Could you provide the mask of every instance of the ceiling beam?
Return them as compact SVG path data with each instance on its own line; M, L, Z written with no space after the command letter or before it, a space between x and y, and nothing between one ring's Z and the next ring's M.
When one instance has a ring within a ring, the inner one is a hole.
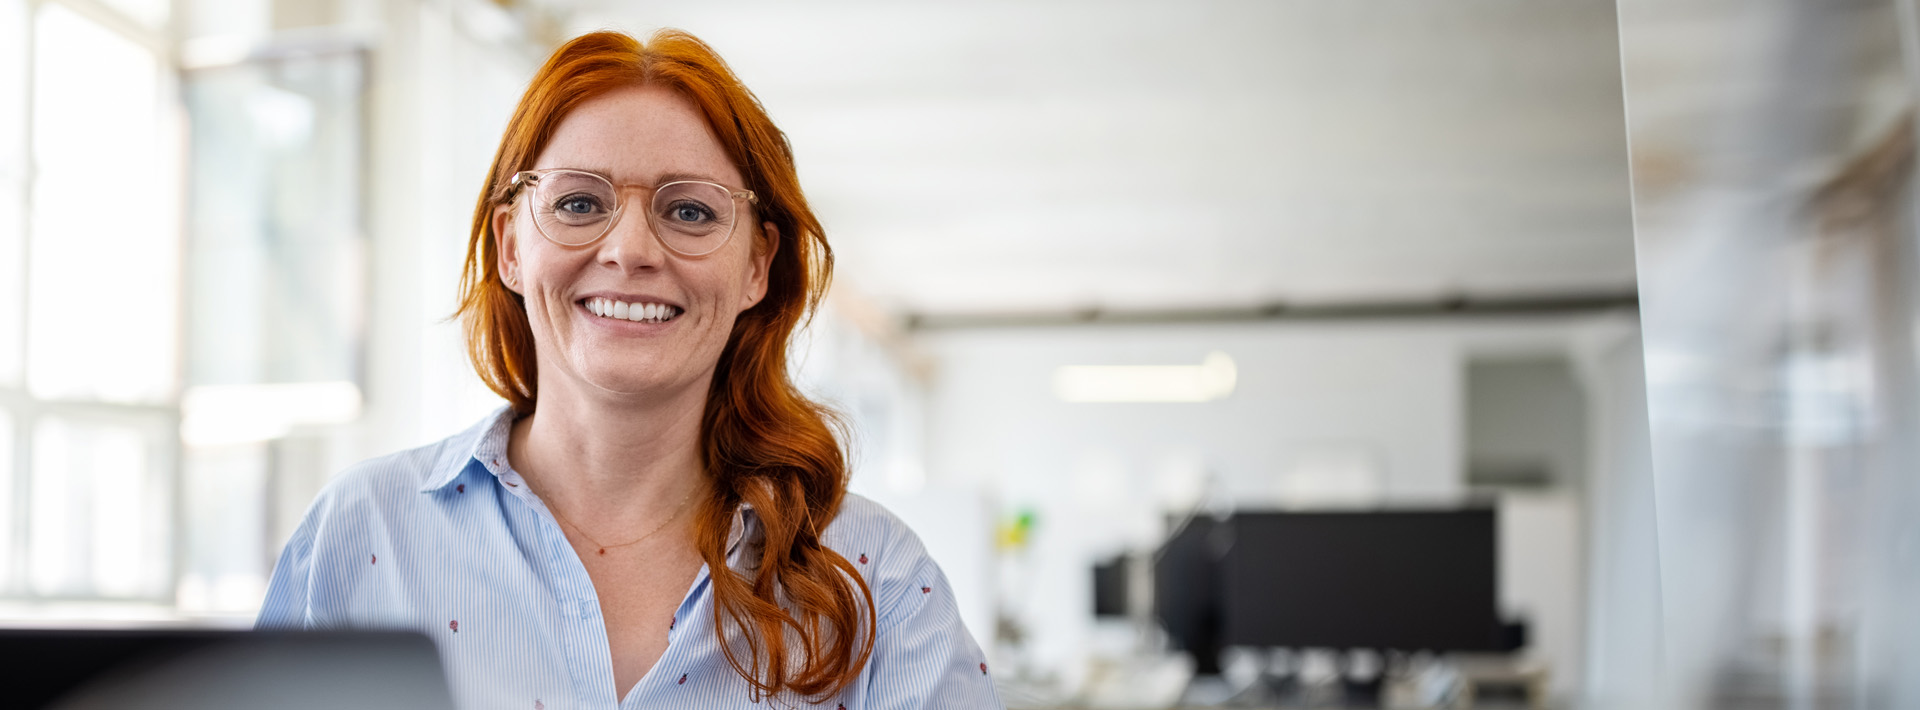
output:
M1424 300L1366 301L1288 303L1280 301L1244 307L1161 309L1112 309L1094 308L1046 311L909 313L904 320L906 330L919 332L1007 328L1121 325L1368 320L1588 314L1607 311L1638 310L1637 290L1502 297L1478 297L1456 296Z

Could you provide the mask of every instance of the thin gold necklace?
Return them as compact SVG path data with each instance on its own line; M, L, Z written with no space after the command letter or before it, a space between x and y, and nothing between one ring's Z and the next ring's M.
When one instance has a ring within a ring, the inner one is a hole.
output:
M684 510L687 503L690 499L693 489L689 489L675 508L674 513L654 528L638 538L627 542L611 545L604 545L595 540L581 527L562 516L556 507L549 505L548 510L561 522L571 528L598 548L598 555L604 556L608 549L624 547L636 544L649 538L663 529L674 521Z

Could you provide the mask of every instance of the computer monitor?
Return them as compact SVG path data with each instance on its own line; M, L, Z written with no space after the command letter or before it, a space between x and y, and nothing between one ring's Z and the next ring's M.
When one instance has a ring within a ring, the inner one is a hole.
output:
M1218 676L1221 626L1219 583L1223 527L1227 524L1205 515L1195 515L1179 523L1174 532L1155 554L1153 569L1153 602L1154 613L1174 647L1190 653L1196 661L1196 674Z
M1096 562L1093 571L1093 612L1096 617L1125 617L1129 611L1128 579L1131 565L1129 558L1123 554Z
M1267 647L1457 651L1496 651L1508 649L1497 614L1497 519L1493 508L1317 512L1237 512L1230 521L1232 541L1221 563L1222 640L1226 644Z

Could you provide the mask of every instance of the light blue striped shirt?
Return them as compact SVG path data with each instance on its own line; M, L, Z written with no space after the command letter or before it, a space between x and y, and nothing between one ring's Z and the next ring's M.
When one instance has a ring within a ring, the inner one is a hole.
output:
M402 628L423 631L436 641L460 708L585 709L809 707L803 700L779 698L753 705L748 684L724 659L714 627L709 571L704 565L676 611L663 655L623 699L616 696L608 638L590 577L551 514L508 463L506 451L512 416L505 407L469 430L434 444L363 462L336 477L323 490L280 555L257 623L262 628ZM822 542L856 564L874 593L877 622L873 654L855 682L837 696L813 707L833 709L1001 708L982 652L964 627L947 580L912 531L881 506L849 493ZM742 570L760 525L749 507L736 515L727 553L729 566Z

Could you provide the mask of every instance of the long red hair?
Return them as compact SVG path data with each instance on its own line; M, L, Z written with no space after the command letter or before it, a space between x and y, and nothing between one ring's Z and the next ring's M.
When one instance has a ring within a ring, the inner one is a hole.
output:
M599 32L579 36L557 49L532 80L509 123L474 213L458 313L466 329L469 354L480 377L522 416L536 409L538 382L533 339L523 299L505 286L497 269L499 244L492 230L492 213L508 199L511 175L531 168L564 116L584 102L618 88L649 84L672 88L696 105L758 199L756 220L775 224L780 242L772 260L765 299L739 315L717 366L703 417L702 451L712 494L696 509L694 543L712 573L716 629L729 662L762 697L788 693L822 699L852 684L871 653L875 623L872 591L851 563L819 541L825 525L835 518L845 493L846 463L828 411L802 395L789 379L787 351L791 334L819 303L831 274L832 254L798 184L791 146L756 99L709 46L683 31L660 30L643 43L621 33ZM758 565L745 574L726 565L726 547L734 513L743 502L752 506L766 534Z

